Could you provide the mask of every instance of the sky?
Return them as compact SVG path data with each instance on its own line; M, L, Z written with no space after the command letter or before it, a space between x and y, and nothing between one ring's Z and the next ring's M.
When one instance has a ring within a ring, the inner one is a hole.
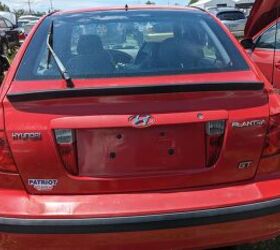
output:
M32 10L39 11L48 11L50 8L50 1L52 2L54 9L66 10L73 9L90 7L95 6L113 5L113 6L129 4L143 4L148 0L80 0L24 0L1 0L1 2L9 6L11 10L18 9L24 9L28 10L28 1L32 2L31 3ZM180 5L186 5L189 0L152 0L157 4L161 4L166 5L168 4L173 5L177 3Z

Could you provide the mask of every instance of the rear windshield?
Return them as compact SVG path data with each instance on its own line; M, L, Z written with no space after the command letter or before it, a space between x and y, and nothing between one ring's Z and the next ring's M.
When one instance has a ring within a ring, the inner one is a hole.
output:
M59 71L52 57L49 57L46 44L49 27L53 22L53 48L56 53L70 74L72 78L87 78L150 75L176 74L235 71L248 69L247 64L229 38L216 22L208 14L186 11L118 11L78 13L50 16L41 24L34 36L25 54L18 71L16 80L60 79Z
M233 21L242 19L246 19L245 14L241 12L237 11L226 11L228 12L224 12L217 14L217 16L220 20L227 21Z

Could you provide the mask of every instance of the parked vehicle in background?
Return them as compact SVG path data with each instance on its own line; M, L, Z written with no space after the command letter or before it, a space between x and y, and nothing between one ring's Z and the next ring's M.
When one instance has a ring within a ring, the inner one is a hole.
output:
M23 26L24 30L25 36L29 36L28 35L34 26L38 21L31 21L29 22L25 25Z
M41 18L40 17L32 15L23 15L18 18L19 21L22 20L37 21Z
M19 39L20 37L20 43L22 44L26 38L33 27L37 22L40 18L40 17L32 15L22 15L24 16L20 16L18 20L18 24L20 33Z
M275 88L280 89L280 21L279 17L280 13L277 9L277 7L280 7L280 2L277 0L273 0L267 1L257 0L248 19L245 31L245 38L242 42L245 48L245 49L249 49L249 53L251 57L256 63L266 77L272 84Z
M25 19L22 19L18 20L18 27L21 28L22 28L30 22L30 20Z
M0 11L0 16L4 17L5 18L11 22L14 26L17 26L17 18L15 13L3 11Z
M24 19L22 19L18 21L18 26L19 36L20 44L22 44L28 35L32 28L37 22L38 21L32 21Z
M28 20L19 20L18 23L18 28L17 28L19 35L19 41L21 45L24 41L26 37L24 30L24 25L25 25L31 21Z
M209 12L213 14L222 21L234 35L238 38L242 37L244 36L244 32L245 26L247 20L245 14L241 11L237 9L232 8L228 8L222 7L224 8L214 8L208 9Z
M8 55L9 52L13 50L20 45L19 40L19 31L17 30L17 26L13 24L7 19L1 16L0 17L0 44L2 52L6 55Z
M271 90L271 85L226 28L208 13L198 9L174 7L130 7L124 8L103 8L54 13L46 16L28 37L28 43L24 43L5 78L0 95L0 203L0 231L2 236L8 239L5 246L13 248L39 248L47 244L50 249L202 249L258 240L280 235L280 142L280 96Z

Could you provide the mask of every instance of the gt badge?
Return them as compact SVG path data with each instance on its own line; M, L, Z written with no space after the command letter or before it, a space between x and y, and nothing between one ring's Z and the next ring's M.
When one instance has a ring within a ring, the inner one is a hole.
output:
M253 161L243 161L245 162L240 162L238 166L239 169L246 169L251 167L253 163Z
M57 179L28 179L28 185L33 186L33 188L37 190L38 191L50 191L57 185L58 181Z

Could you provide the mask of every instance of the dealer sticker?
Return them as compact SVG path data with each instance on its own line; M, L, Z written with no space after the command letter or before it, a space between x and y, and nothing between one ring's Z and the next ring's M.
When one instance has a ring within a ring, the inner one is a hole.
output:
M28 185L33 186L33 188L37 190L38 191L50 191L57 185L58 181L57 179L28 179Z

